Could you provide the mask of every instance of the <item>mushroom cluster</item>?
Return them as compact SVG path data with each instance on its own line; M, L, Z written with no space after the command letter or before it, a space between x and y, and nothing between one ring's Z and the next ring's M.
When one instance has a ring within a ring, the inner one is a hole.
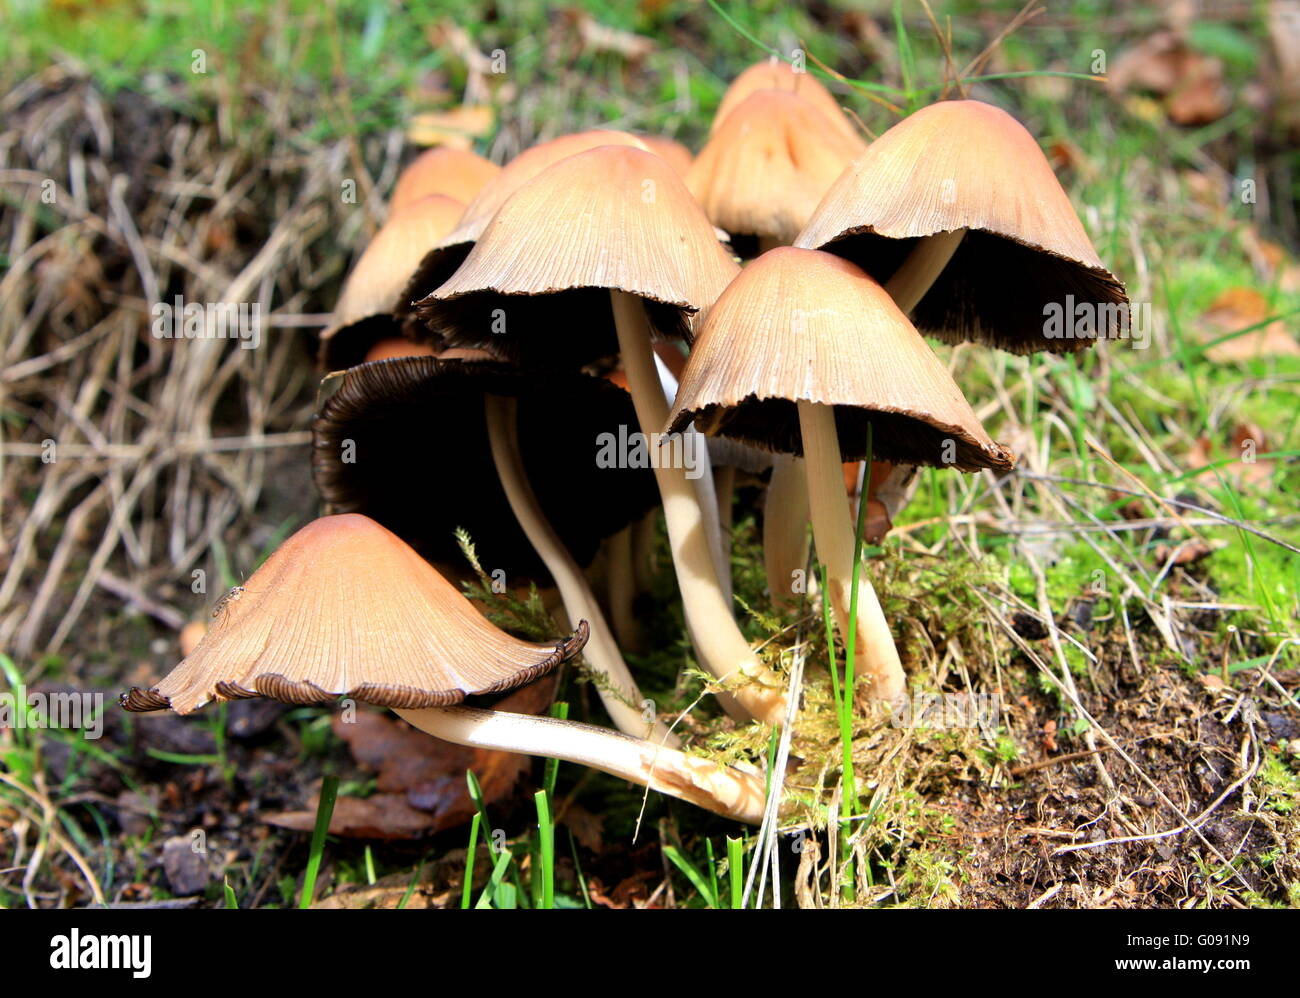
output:
M322 340L312 469L327 512L292 536L219 606L201 643L157 685L122 694L125 709L192 711L211 701L260 696L306 705L348 697L392 709L414 726L448 742L579 762L744 822L758 822L780 779L745 765L722 765L687 752L673 726L647 707L624 653L640 642L676 642L678 635L645 635L632 608L662 516L689 641L721 707L737 724L790 724L799 698L774 659L751 645L737 623L729 559L733 491L738 475L763 484L763 554L773 607L790 607L795 577L808 578L809 527L841 639L855 629L854 664L870 700L889 705L907 696L906 668L871 581L857 583L853 502L868 504L868 537L878 540L900 513L919 465L1005 474L1015 457L991 438L924 334L952 343L972 341L1015 352L1082 350L1092 339L1053 339L1044 331L1044 305L1064 300L1110 306L1125 303L1123 286L1102 265L1035 139L1006 112L973 100L945 101L915 112L868 145L835 97L812 76L771 61L746 70L727 91L698 158L671 140L596 129L541 142L501 168L471 153L437 149L417 157L396 182L388 218L352 269ZM465 705L466 700L525 684L581 654L614 729ZM506 634L458 589L461 535L513 590L536 585L549 595L557 638L541 645Z

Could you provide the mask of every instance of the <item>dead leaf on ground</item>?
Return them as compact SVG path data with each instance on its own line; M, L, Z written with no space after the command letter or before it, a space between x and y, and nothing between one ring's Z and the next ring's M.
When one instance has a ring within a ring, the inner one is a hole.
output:
M1155 560L1161 567L1170 562L1175 566L1183 566L1199 561L1213 553L1214 548L1202 540L1197 539L1182 542L1172 546L1163 544L1157 545L1154 551Z
M329 827L329 833L346 837L389 839L412 839L469 822L476 809L468 793L465 772L473 769L488 805L506 798L530 766L530 756L460 746L436 739L385 713L361 711L348 721L341 712L331 721L335 734L347 743L358 764L377 772L376 793L366 798L338 797ZM548 677L514 692L493 708L504 712L538 714L551 703L556 679ZM277 826L299 831L313 830L317 803L313 798L308 810L270 814L264 820Z
M1277 82L1276 89L1279 119L1294 134L1300 133L1300 0L1274 0L1270 5L1268 22L1277 64Z
M1196 477L1208 485L1218 485L1220 474L1236 485L1261 486L1271 482L1274 469L1273 461L1260 459L1258 455L1267 451L1267 442L1261 429L1253 424L1243 423L1234 428L1226 452L1216 454L1209 439L1204 436L1197 438L1189 452L1187 460L1191 468L1204 467ZM1235 458L1227 464L1216 467L1205 467L1227 457Z
M475 140L488 134L493 126L495 118L492 108L486 105L463 105L446 111L421 113L413 116L407 128L407 138L413 144L419 146L443 146L472 151Z
M1186 126L1204 125L1222 118L1230 108L1224 81L1222 61L1195 51L1177 31L1159 31L1120 53L1113 63L1107 77L1107 85L1114 95L1151 93L1162 98L1165 113L1173 123Z
M412 891L410 874L400 873L380 878L372 885L356 885L347 887L313 904L314 909L445 909L459 905L459 896L456 891L437 884L417 883Z
M1228 289L1218 296L1198 321L1206 334L1206 339L1212 341L1226 335L1264 322L1272 312L1264 296L1253 288L1236 287ZM1217 363L1266 356L1300 356L1300 344L1287 329L1283 320L1277 319L1263 327L1218 343L1206 350L1207 357Z
M572 9L565 13L575 25L585 50L598 53L613 53L633 63L641 62L656 49L656 42L651 38L601 24L589 12Z
M641 870L622 880L611 890L607 890L599 878L592 876L588 882L588 892L593 902L600 906L615 909L646 908L650 894L649 882L657 878L660 874L652 870Z
M579 845L594 853L603 852L603 817L577 804L569 804L559 816L559 822L565 825L572 833Z

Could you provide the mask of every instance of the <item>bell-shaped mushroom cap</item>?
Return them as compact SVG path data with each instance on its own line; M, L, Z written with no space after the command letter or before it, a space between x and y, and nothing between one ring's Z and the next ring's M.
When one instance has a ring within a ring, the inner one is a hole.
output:
M712 222L733 236L767 238L786 244L794 241L823 196L848 165L868 147L859 137L834 128L817 106L789 91L757 90L733 109L695 160L687 177L687 185Z
M412 201L403 209L393 213L372 239L348 276L333 313L330 325L321 335L320 358L325 370L341 369L360 362L371 345L376 341L396 334L397 328L393 316L407 281L427 250L450 231L464 210L464 204L444 195L429 195Z
M1019 353L1041 350L1073 352L1089 346L1089 338L1050 338L1045 331L1045 308L1055 303L1073 314L1073 303L1106 306L1099 315L1127 324L1127 298L1121 283L1103 267L1071 204L1036 141L1012 116L994 106L972 100L940 102L918 111L881 135L832 186L794 245L824 250L849 259L883 283L888 280L919 238L964 227L969 230L946 268L912 313L917 328L951 343L970 339Z
M553 164L570 156L604 145L620 145L649 150L648 146L642 139L627 132L597 129L562 136L531 147L513 159L468 203L457 225L429 249L412 273L403 293L402 315L410 311L409 305L422 299L448 279L458 268L501 206L518 189Z
M491 453L484 411L485 393L518 397L518 436L523 463L542 510L578 563L590 563L601 540L642 517L659 502L652 468L619 466L620 442L639 429L629 394L603 379L574 372L536 377L457 349L438 358L412 357L368 363L325 379L313 429L314 479L331 512L361 512L387 527L432 562L465 564L454 533L458 527L467 531L485 571L504 570L508 585L551 578L518 523L501 485Z
M857 134L841 108L839 101L822 83L809 73L794 70L788 62L772 59L751 66L736 77L724 94L711 124L711 132L716 132L732 111L755 92L762 90L779 90L793 93L816 106L827 118L832 125L853 135Z
M287 539L245 583L226 597L214 613L215 621L194 651L154 687L122 694L121 706L138 711L167 708L185 715L211 701L263 696L294 704L322 703L343 696L382 706L411 709L458 703L468 695L508 690L531 681L579 652L588 636L584 621L570 638L550 646L516 640L490 623L471 603L396 536L366 516L344 515L317 519Z
M635 148L604 146L559 161L519 189L498 211L459 270L417 307L418 315L454 345L481 346L530 365L532 357L579 366L619 352L608 291L616 289L645 299L650 322L661 335L680 338L688 334L690 317L713 302L738 269L703 212L672 168L657 155Z
M449 147L436 147L423 152L406 167L398 177L389 202L389 213L396 213L419 198L435 194L445 195L468 205L488 181L501 172L501 167L470 151Z
M678 430L692 419L705 434L729 436L786 453L802 454L798 400L834 405L842 455L849 460L864 457L868 422L872 425L873 455L880 460L972 469L1011 467L1011 453L990 439L944 365L898 309L884 289L854 265L827 253L779 247L766 253L744 269L711 308L698 333L669 420L670 429Z
M682 143L670 138L652 135L639 134L638 137L647 148L666 161L683 179L687 174L692 164L694 157L690 150Z

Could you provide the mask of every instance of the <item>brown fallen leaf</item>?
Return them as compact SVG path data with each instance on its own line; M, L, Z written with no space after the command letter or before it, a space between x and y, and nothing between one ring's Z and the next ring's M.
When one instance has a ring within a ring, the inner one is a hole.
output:
M592 812L576 804L569 804L559 816L559 821L571 831L579 845L592 852L599 853L603 851L603 817Z
M615 909L646 908L649 897L648 883L660 875L655 870L641 870L623 879L611 890L607 890L602 882L594 876L589 879L588 892L593 902L600 906Z
M1221 60L1201 54L1189 45L1181 31L1159 31L1120 53L1113 63L1107 76L1107 87L1116 95L1151 93L1163 98L1163 107L1168 118L1176 124L1187 126L1204 125L1222 118L1230 109Z
M1229 449L1224 453L1216 454L1209 439L1202 436L1195 441L1188 454L1188 465L1193 468L1211 465L1217 460L1234 457L1229 463L1215 467L1207 467L1195 477L1209 485L1218 485L1220 474L1237 486L1262 486L1271 482L1274 471L1274 461L1261 459L1257 455L1267 452L1267 444L1263 432L1256 425L1244 423L1236 425L1230 438Z
M1213 553L1214 548L1205 542L1197 539L1182 542L1172 546L1163 544L1157 545L1154 551L1155 560L1162 567L1171 561L1174 566L1181 566L1191 564L1204 558Z
M1249 224L1238 228L1238 238L1244 252L1249 258L1262 282L1266 284L1276 283L1280 290L1287 293L1300 292L1300 267L1283 246L1264 237L1255 224Z
M415 839L437 829L437 820L432 814L414 809L407 804L404 795L377 793L365 798L341 796L336 801L329 828L330 834L344 837L389 840L404 840ZM264 816L263 820L269 824L299 832L312 832L314 827L319 797L315 795L309 800L307 810L275 813Z
M389 839L410 839L468 823L476 809L469 795L464 773L473 769L488 805L506 798L531 766L530 756L464 747L436 739L383 712L361 711L351 716L341 713L332 718L333 731L348 745L358 763L377 772L376 793L366 798L338 797L331 820L329 833L346 837ZM540 713L551 703L557 679L549 677L524 687L499 701L493 709L516 713ZM270 824L299 831L313 830L317 803L314 799L307 810L270 814L263 819Z
M1260 292L1252 288L1234 287L1226 290L1215 299L1205 313L1200 317L1199 324L1206 334L1205 338L1211 341L1265 321L1271 313L1268 302ZM1300 345L1286 327L1282 319L1277 319L1262 328L1223 341L1207 349L1206 356L1217 363L1266 356L1300 356Z
M1277 67L1277 76L1275 89L1279 121L1294 135L1300 135L1300 0L1274 0L1270 5L1268 21L1269 32L1272 39Z
M411 874L399 873L380 878L372 885L352 885L314 903L312 908L325 909L444 909L459 906L459 896L456 891L437 884L417 883L413 891L410 884Z
M596 53L613 53L633 63L641 62L656 49L656 42L651 38L601 24L589 12L571 9L566 12L569 19L575 23L584 49Z
M407 127L407 138L413 144L420 146L444 146L465 150L472 150L475 139L485 136L493 127L495 117L492 107L485 105L463 105L446 111L421 113L413 116Z

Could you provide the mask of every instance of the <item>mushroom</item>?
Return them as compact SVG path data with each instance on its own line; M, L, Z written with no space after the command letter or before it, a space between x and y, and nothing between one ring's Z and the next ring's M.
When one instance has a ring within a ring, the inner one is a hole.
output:
M632 417L627 395L597 378L577 373L549 375L544 381L513 370L477 351L448 351L436 358L413 357L368 364L329 377L314 427L315 479L334 511L367 513L435 561L451 559L455 527L467 529L488 572L501 571L506 578L550 572L571 620L587 619L593 636L586 652L602 701L620 729L675 745L678 741L659 721L647 722L643 715L643 700L572 551L588 562L601 538L640 517L654 500L649 473L577 463L572 470L554 460L557 449L594 447L598 434ZM404 455L412 428L455 426L438 452L439 460L421 468ZM522 395L528 434L526 460L515 423Z
M727 232L743 257L757 255L742 249L756 240L759 251L793 242L828 189L849 163L866 150L867 144L849 129L837 127L818 106L788 90L758 90L736 105L714 130L687 175L687 185L713 223Z
M548 167L567 157L603 145L624 145L648 150L649 146L633 134L612 130L591 130L567 135L536 145L519 154L485 185L468 205L455 227L427 247L405 287L399 312L404 317L411 314L413 304L424 298L452 275L464 260L499 208L516 190Z
M445 195L466 205L475 197L483 186L502 170L499 166L472 152L451 147L435 147L421 153L399 175L389 201L389 213L395 213L419 198L434 194Z
M842 635L847 636L852 611L856 613L855 667L870 680L873 697L890 702L904 695L906 682L890 629L870 582L863 578L856 607L850 607L855 540L841 462L863 458L870 430L873 454L885 459L971 470L1011 467L1009 451L991 441L943 364L880 287L856 266L827 253L778 247L747 266L718 299L699 330L667 428L671 430L693 419L704 433L726 435L804 458L813 531L820 561L826 566L830 600Z
M131 712L170 708L185 715L212 701L264 696L294 704L322 704L343 696L390 708L422 731L461 745L561 759L604 771L739 820L757 824L762 814L765 787L761 776L587 724L459 706L467 696L506 691L532 681L577 654L588 639L586 623L580 620L572 636L551 645L523 642L494 627L472 604L396 536L363 515L339 515L314 520L284 542L250 578L219 605L213 625L194 651L154 687L123 692L119 703Z
M656 442L668 410L651 347L651 333L680 338L688 332L689 318L714 300L737 270L683 183L661 158L637 148L603 146L559 161L523 186L503 204L456 273L417 307L421 316L456 344L489 348L525 363L543 356L552 363L578 367L619 352L644 438ZM654 462L688 626L704 666L720 680L752 679L729 692L741 706L723 701L733 715L775 721L782 716L784 697L773 674L762 666L734 621L716 569L702 505L682 462Z
M817 79L807 72L795 70L791 65L774 57L746 69L729 85L715 113L710 129L711 133L717 131L733 109L756 91L778 90L792 93L816 106L831 124L856 136L856 132L845 116L836 97Z
M903 312L910 315L920 331L950 342L974 340L1022 354L1034 351L1073 352L1091 345L1091 339L1049 338L1046 311L1069 302L1091 306L1106 321L1098 336L1115 335L1127 321L1127 298L1122 284L1103 266L1035 138L1008 113L980 101L954 99L925 107L888 129L832 186L794 245L825 250L854 262L882 283ZM892 518L903 508L918 479L915 468L904 465L883 479L879 496ZM1005 275L1017 274L1017 293L1004 293Z
M321 334L320 361L325 370L338 370L360 362L373 344L401 333L394 315L407 281L427 249L450 231L465 210L462 203L444 195L436 194L416 199L393 213L372 239L354 266L344 285L328 326Z
M1045 308L1072 294L1075 303L1094 306L1100 315L1115 317L1128 300L1121 282L1104 268L1038 143L1012 116L997 108L975 100L954 100L925 107L883 133L832 186L794 244L799 247L824 250L854 262L882 284L920 331L951 343L972 340L1020 353L1042 350L1071 353L1090 345L1089 339L1053 339L1045 335ZM1017 293L1006 293L1006 275L1016 274ZM1120 329L1109 324L1099 335L1112 335Z
M652 152L664 159L683 179L687 174L695 157L686 146L675 140L667 137L643 134L637 134L640 141Z
M688 173L687 184L714 224L726 230L743 257L793 242L832 183L867 148L828 93L815 82L796 91L796 85L810 83L806 75L776 68L785 64L765 64L748 69L736 82L718 113L710 139ZM792 579L806 567L808 548L806 477L800 459L780 455L774 460L764 503L763 530L764 561L770 596L778 607L792 603ZM745 89L761 79L786 89Z

